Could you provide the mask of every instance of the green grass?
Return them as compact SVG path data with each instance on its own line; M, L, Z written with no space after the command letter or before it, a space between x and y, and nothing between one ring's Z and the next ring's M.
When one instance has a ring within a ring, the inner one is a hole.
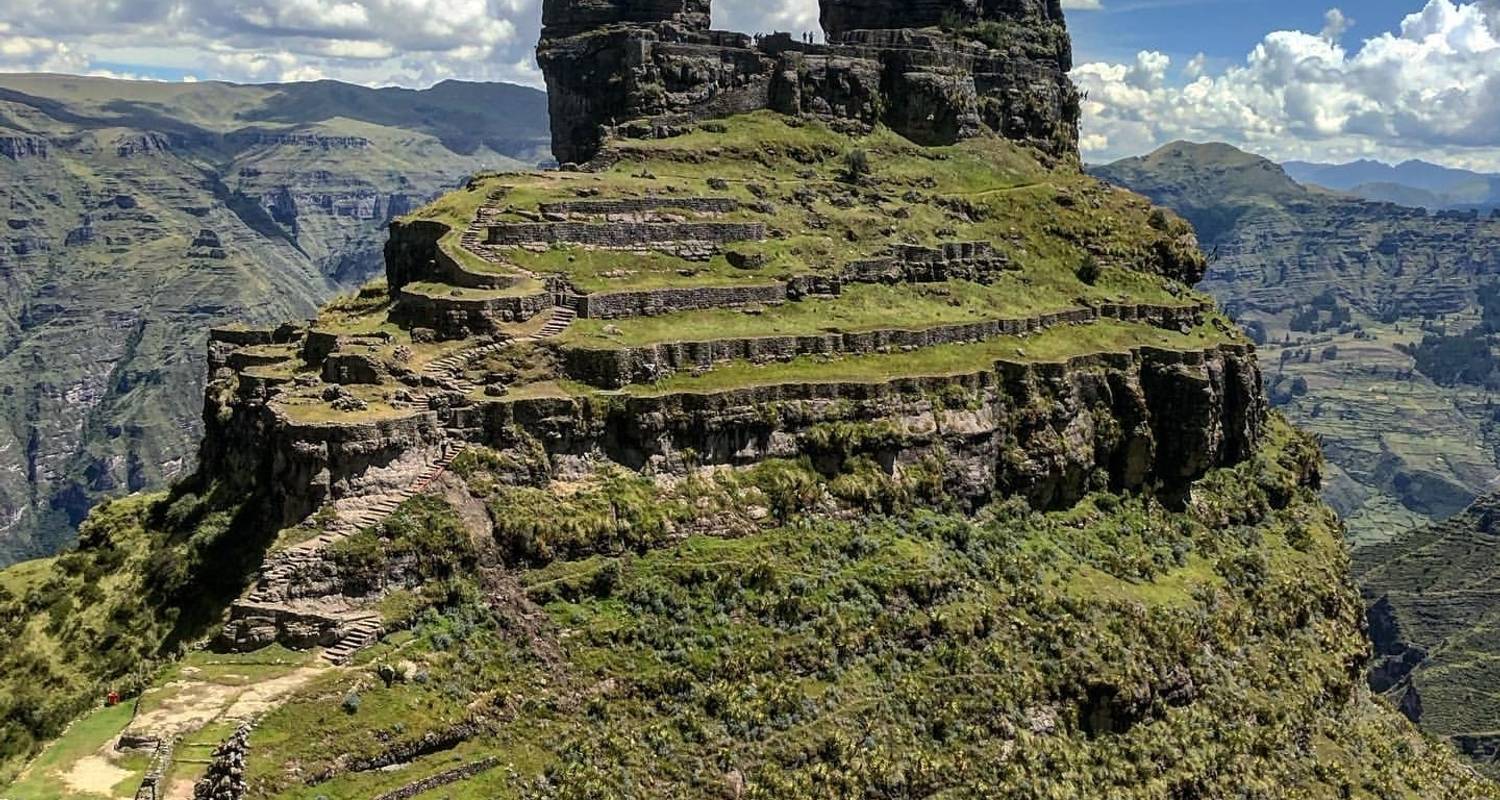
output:
M565 344L594 348L765 336L801 336L825 333L900 329L913 330L995 320L1023 318L1078 308L1080 299L1117 299L1122 293L1088 287L1069 277L1049 282L1008 274L989 286L958 280L939 284L857 285L846 287L840 296L828 299L816 298L757 309L754 315L739 309L715 309L619 320L579 320L558 339ZM1167 299L1170 304L1181 304L1181 300Z
M438 222L448 227L448 232L439 240L439 247L466 269L482 274L502 274L514 271L494 263L467 250L462 243L463 234L474 221L480 208L486 203L490 193L504 185L504 176L483 175L474 177L463 189L445 194L437 200L405 218L409 220L425 220Z
M0 588L17 596L23 595L47 577L56 559L47 558L18 563L0 570Z
M331 675L270 715L252 736L249 778L255 796L368 797L492 753L502 765L434 796L497 799L581 796L717 797L729 768L742 773L752 798L866 797L893 786L916 797L1023 796L1157 798L1189 785L1204 796L1494 797L1438 747L1403 729L1389 709L1343 701L1359 679L1346 665L1363 652L1357 600L1342 573L1337 523L1304 484L1317 455L1310 442L1276 421L1256 459L1205 480L1190 511L1172 512L1146 499L1098 495L1070 511L1042 515L1005 502L970 519L918 510L832 522L817 502L752 536L691 534L640 548L554 553L555 560L513 570L530 600L544 610L548 625L510 636L528 609L494 608L473 594L417 617L413 631L370 651L368 664L411 663L424 679L386 684L371 671ZM372 771L299 781L346 755L363 759L454 724L459 697L473 709L500 709L474 738L390 773ZM596 505L583 495L604 490L627 528L640 499L605 479L539 504L499 502L493 514L545 521ZM1194 687L1190 702L1169 702L1153 694L1119 730L1089 732L1109 691L1150 692L1187 681ZM712 490L678 485L657 490L699 497ZM1225 508L1241 514L1229 527L1218 516Z
M1122 353L1143 346L1180 350L1202 349L1234 340L1208 325L1186 334L1137 323L1103 321L1085 325L1056 328L1026 337L1008 336L973 344L950 344L910 352L840 357L801 357L785 363L758 364L740 361L726 363L699 375L678 373L654 384L627 387L626 392L647 397L676 393L705 393L752 386L797 383L880 382L902 377L933 377L972 373L992 369L997 361L1020 363L1060 361L1093 354Z
M700 264L659 252L620 253L561 246L538 252L514 250L506 258L535 273L563 275L584 292L622 291L672 287L751 285L801 274L838 272L851 261L881 255L896 241L930 246L959 241L991 241L1033 280L1049 284L1072 273L1084 257L1083 241L1108 267L1137 268L1152 260L1150 249L1164 234L1145 224L1149 206L1133 195L1108 189L1078 172L1042 169L1026 152L999 139L976 140L948 148L919 148L883 129L863 138L837 134L816 123L791 128L774 115L754 114L726 121L722 133L701 130L676 139L627 143L624 158L600 174L496 175L415 215L452 224L472 218L491 190L505 187L502 210L535 212L546 203L575 199L584 188L601 199L653 196L717 196L741 200L746 207L725 216L726 221L764 221L773 234L767 242L734 244L730 249L761 254L768 262L755 270L735 270L722 255ZM869 151L874 168L865 185L852 185L844 179L844 154L856 149ZM531 218L510 212L500 219L519 222ZM702 148L712 148L717 158L701 159Z
M8 800L67 800L102 797L106 795L76 792L69 788L62 777L82 759L101 753L113 738L124 730L134 711L134 703L126 703L115 707L97 709L70 725L64 734L49 746L27 768L22 778L3 790ZM120 783L127 788L122 794L134 796L134 782L143 777L147 766L140 756L116 762L118 766L134 774Z

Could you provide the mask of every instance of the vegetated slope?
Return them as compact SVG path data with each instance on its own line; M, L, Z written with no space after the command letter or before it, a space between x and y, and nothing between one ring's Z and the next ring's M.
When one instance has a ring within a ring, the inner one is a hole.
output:
M251 797L587 797L1500 797L1499 792L1365 691L1361 611L1336 518L1316 497L1321 462L1313 441L1265 413L1244 339L1184 284L1203 266L1180 219L1066 167L1044 168L1026 151L994 138L924 149L883 131L852 137L800 120L758 115L704 124L676 139L618 142L598 174L492 175L405 219L392 243L388 285L373 285L279 342L248 331L219 334L203 471L168 495L115 501L94 512L76 553L3 571L5 634L22 646L0 655L0 731L14 798L43 797L100 760L118 770L103 796L131 796L147 766L113 750L123 730L174 737L192 750L165 765L166 786L204 782ZM317 646L326 614L372 613L389 634L342 666L316 668L234 737L235 713L148 727L248 662L250 689L290 668L282 644ZM614 255L602 227L694 225L693 216L751 237L705 257L702 241ZM463 449L446 475L357 532L339 525L411 470L454 445ZM22 770L20 758L111 684L141 694L145 731L106 710L89 715ZM217 645L251 653L191 655L180 668L156 672L178 644L214 635L223 605L249 583ZM643 304L655 311L556 326L559 300L592 312ZM474 224L492 239L546 232L593 240L500 246L466 235ZM499 316L534 297L545 306L519 320ZM880 257L894 246L935 260L900 262Z
M1500 653L1496 630L1500 625L1500 598L1496 592L1496 557L1500 542L1500 498L1489 494L1463 513L1435 525L1405 533L1390 542L1356 552L1354 569L1370 605L1369 620L1377 658L1371 670L1371 684L1429 732L1449 737L1489 775L1500 774L1495 758L1500 749L1494 722L1500 715L1500 701L1491 690Z
M1415 160L1393 166L1375 161L1364 160L1345 164L1319 164L1303 162L1288 162L1283 165L1288 174L1299 183L1316 185L1348 193L1368 200L1440 210L1488 210L1500 206L1500 176L1446 167Z
M151 83L51 75L0 75L0 266L0 420L0 564L53 553L72 538L74 527L97 499L161 485L190 470L199 424L205 332L211 324L303 318L340 289L359 285L377 271L387 223L482 169L538 163L548 148L544 95L521 87L448 82L426 91L374 90L331 82L254 86Z
M1500 267L1500 219L1472 212L1436 213L1361 200L1297 184L1276 164L1225 145L1171 144L1150 155L1094 169L1095 173L1176 210L1194 223L1213 262L1203 286L1260 341L1272 398L1296 423L1322 436L1332 466L1327 498L1345 517L1357 544L1458 512L1497 478L1497 436L1493 408L1482 388L1421 373L1412 350L1431 334L1461 334L1478 322L1480 302Z

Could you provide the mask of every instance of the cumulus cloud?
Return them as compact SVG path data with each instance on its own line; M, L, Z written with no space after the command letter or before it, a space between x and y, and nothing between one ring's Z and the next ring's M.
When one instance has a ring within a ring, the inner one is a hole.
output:
M187 0L48 0L0 0L0 70L98 71L97 64L133 64L140 68L240 81L283 81L330 77L370 84L423 85L448 77L476 80L505 80L540 85L540 77L531 56L540 24L540 0Z
M87 60L63 42L43 37L18 35L8 23L0 22L0 70L17 71L43 71L64 72L77 71L87 66Z
M284 81L321 75L366 84L420 86L442 79L504 80L540 86L542 82L531 53L540 29L541 0L42 0L0 0L0 70L103 71L100 65L127 64L139 70L239 81ZM714 5L716 26L748 32L820 32L818 0L721 0ZM1085 10L1102 8L1100 0L1062 0L1064 9Z
M1355 25L1355 20L1348 17L1340 8L1331 8L1325 14L1325 24L1320 35L1324 38L1334 42L1341 41L1347 31Z
M1319 34L1282 30L1267 34L1239 65L1208 75L1201 60L1191 62L1173 79L1170 58L1158 52L1141 52L1131 64L1090 63L1079 66L1073 76L1088 98L1084 105L1086 157L1099 160L1139 153L1175 139L1228 141L1275 157L1352 158L1437 158L1487 169L1500 169L1500 34L1500 0L1467 3L1450 0L1428 0L1426 7L1404 19L1399 28L1367 39L1351 52L1339 42L1351 21L1341 13L1330 12Z

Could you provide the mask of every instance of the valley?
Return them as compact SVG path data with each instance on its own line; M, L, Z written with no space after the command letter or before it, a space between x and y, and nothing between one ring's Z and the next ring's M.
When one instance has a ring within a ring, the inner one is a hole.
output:
M1293 182L1279 165L1228 146L1176 143L1144 157L1092 169L1097 174L1178 211L1194 223L1212 260L1201 289L1215 296L1260 344L1270 396L1297 424L1321 436L1331 464L1325 496L1347 521L1355 545L1377 543L1401 531L1454 515L1494 487L1500 472L1500 431L1483 386L1466 386L1422 373L1412 352L1427 336L1465 332L1480 322L1482 300L1500 272L1500 219L1473 211L1435 212L1366 201Z
M76 526L99 499L163 486L192 472L200 426L206 328L235 321L262 322L305 317L333 295L357 287L379 271L387 224L479 171L535 165L548 153L544 95L533 90L501 85L445 83L426 91L372 90L329 82L280 86L149 83L51 75L0 75L0 273L0 458L0 564L52 554L72 540Z

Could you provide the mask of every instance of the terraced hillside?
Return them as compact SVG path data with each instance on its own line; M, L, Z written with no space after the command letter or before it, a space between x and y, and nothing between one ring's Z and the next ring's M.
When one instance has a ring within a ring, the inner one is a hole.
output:
M1487 797L1497 793L1363 691L1359 600L1348 586L1338 521L1316 501L1319 459L1313 444L1264 411L1251 345L1187 285L1203 265L1181 221L1071 169L1044 169L1024 150L993 137L926 149L881 130L857 137L769 113L725 120L667 140L616 140L598 172L488 175L401 222L388 249L388 280L330 305L308 327L215 330L203 473L168 496L111 504L94 515L79 553L8 571L11 634L32 645L0 664L0 675L46 675L48 702L11 684L0 698L64 711L55 698L99 686L97 625L109 628L115 665L162 657L157 645L208 629L216 650L122 682L144 688L134 718L107 710L85 717L14 778L9 796L129 796L144 782L180 797L195 783L234 797L856 796L980 791L1023 796L1218 796ZM55 607L106 561L116 565L90 605ZM200 587L246 587L219 628Z
M72 553L0 572L0 677L0 778L13 798L862 798L867 797L1494 798L1500 790L1367 691L1362 616L1337 518L1318 500L1322 463L1315 443L1268 410L1253 344L1191 286L1207 265L1182 219L1079 171L1067 37L1058 3L824 1L829 45L711 31L705 0L547 2L542 57L553 93L554 141L584 162L557 172L488 174L396 223L386 250L386 279L329 304L308 323L212 331L199 470L165 494L133 497L97 508ZM126 704L89 711L112 688Z
M1356 545L1379 541L1396 533L1456 514L1500 479L1500 441L1488 388L1423 373L1412 351L1428 337L1460 336L1479 324L1484 299L1493 294L1500 217L1474 212L1429 213L1421 209L1367 202L1294 183L1277 164L1227 146L1175 143L1151 155L1098 168L1093 172L1180 212L1194 224L1214 262L1200 288L1214 295L1234 319L1250 328L1260 346L1271 397L1299 425L1322 436L1330 462L1327 498L1346 520Z
M0 329L0 495L0 563L53 554L71 540L76 526L97 499L160 486L192 472L193 449L201 433L199 393L204 381L204 344L208 326L244 320L265 324L309 315L339 290L356 287L378 273L387 224L483 169L534 165L547 151L544 95L533 90L499 85L444 84L425 92L374 90L332 83L245 87L217 83L169 84L44 75L0 75Z
M1500 652L1495 633L1500 607L1493 590L1500 499L1490 494L1459 515L1438 524L1409 532L1383 545L1366 548L1355 553L1355 571L1371 609L1369 613L1377 658L1371 670L1371 687L1386 694L1409 717L1433 733L1449 737L1489 775L1500 774L1495 760L1500 747L1493 725L1500 707L1489 687Z

